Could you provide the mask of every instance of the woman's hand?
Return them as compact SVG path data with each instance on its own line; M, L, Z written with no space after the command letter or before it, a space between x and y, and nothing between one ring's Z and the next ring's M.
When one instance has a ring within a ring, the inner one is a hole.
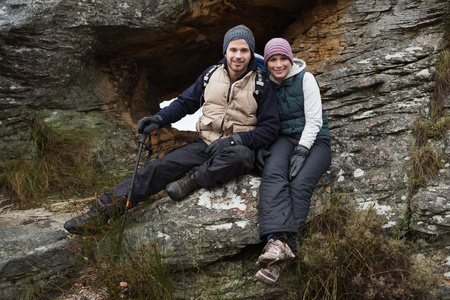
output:
M305 147L301 145L297 145L294 149L290 159L290 165L289 180L292 180L299 172L303 166L304 163L309 153L309 150Z

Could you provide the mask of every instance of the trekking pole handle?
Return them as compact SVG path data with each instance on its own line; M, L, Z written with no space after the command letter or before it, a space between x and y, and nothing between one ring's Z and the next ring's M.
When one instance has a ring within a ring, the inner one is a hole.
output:
M147 137L147 134L143 133L141 136L140 140L139 138L139 143L144 144L145 144L145 141Z

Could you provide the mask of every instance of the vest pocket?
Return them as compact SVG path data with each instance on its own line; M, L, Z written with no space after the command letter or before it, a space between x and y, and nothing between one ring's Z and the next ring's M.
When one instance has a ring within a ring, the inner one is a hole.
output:
M213 121L213 119L203 115L202 117L201 115L199 122L198 121L198 126L200 130L207 130L205 129L211 130L211 124Z
M232 129L232 134L234 134L242 132L246 132L254 129L256 127L254 126L246 126L237 124L233 124Z

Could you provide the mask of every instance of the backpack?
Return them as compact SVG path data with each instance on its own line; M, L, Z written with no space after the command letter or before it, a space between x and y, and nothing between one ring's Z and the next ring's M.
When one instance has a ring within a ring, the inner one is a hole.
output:
M258 101L262 95L263 93L263 89L266 76L266 72L267 70L264 64L264 60L262 56L256 53L254 54L257 61L257 65L255 81L255 91L253 95L256 101ZM221 64L217 64L209 67L203 79L203 85L204 89L205 89L212 75L217 69ZM202 94L201 100L201 104L205 103L204 102L204 95Z

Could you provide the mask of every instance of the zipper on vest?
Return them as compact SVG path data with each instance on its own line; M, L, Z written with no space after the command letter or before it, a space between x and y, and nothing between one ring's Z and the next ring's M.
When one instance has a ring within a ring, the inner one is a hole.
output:
M225 116L223 116L221 124L221 133L219 137L219 139L223 137L224 133L223 127L225 119Z
M225 114L222 119L221 126L221 134L219 138L219 139L222 138L224 133L223 128L225 120ZM227 95L227 104L228 104L230 100L230 96L231 92L232 84L230 84L229 87Z
M228 104L230 100L230 96L232 84L230 84L229 87L227 95L227 104Z

